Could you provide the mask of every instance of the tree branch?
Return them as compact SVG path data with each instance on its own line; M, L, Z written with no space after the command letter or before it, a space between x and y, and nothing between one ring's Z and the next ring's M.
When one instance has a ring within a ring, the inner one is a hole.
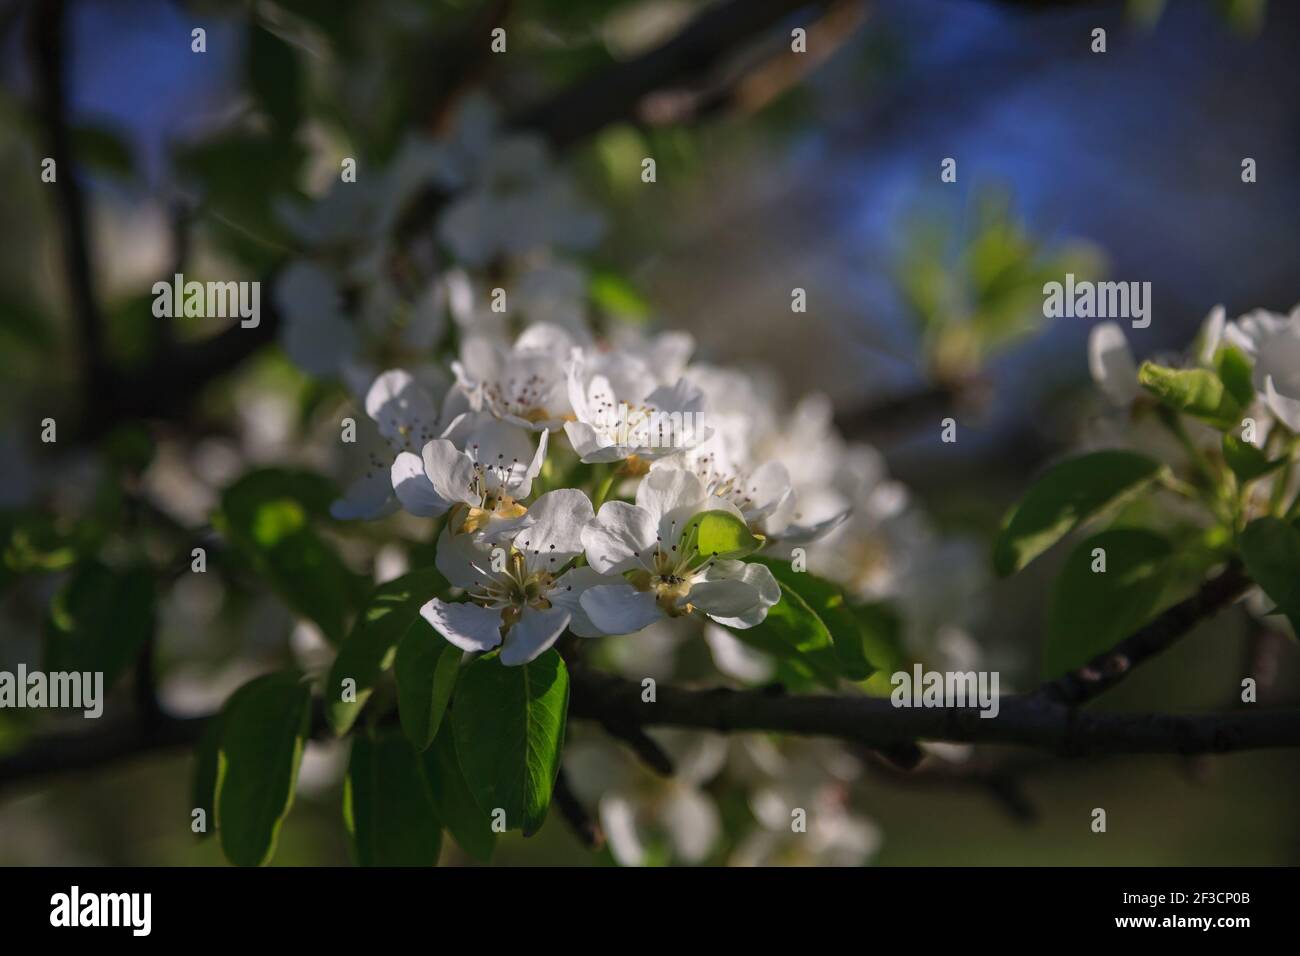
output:
M728 52L773 27L800 9L825 7L831 0L731 0L705 10L667 43L639 57L610 66L539 103L516 114L511 125L541 132L557 147L566 147L614 122L638 118L644 97L668 85L688 83L704 76Z
M1242 597L1252 584L1238 564L1232 563L1215 577L1207 581L1190 597L1169 608L1132 635L1083 666L1040 688L1037 694L1047 699L1071 706L1086 703L1122 681L1136 667L1167 649L1199 623Z
M762 731L837 738L888 754L913 751L917 740L1025 746L1064 756L1139 754L1205 754L1269 748L1300 748L1300 710L1267 710L1199 715L1090 713L1076 708L1121 681L1132 669L1166 649L1200 622L1236 600L1251 584L1234 563L1187 599L1173 606L1092 663L1029 694L1000 698L998 716L986 719L976 708L896 708L890 700L857 695L787 696L763 690L692 690L659 685L654 702L643 702L641 684L587 668L575 661L571 669L570 716L595 720L660 772L671 772L671 764L644 729L664 726L723 732ZM31 741L24 749L0 760L0 787L61 772L89 769L139 755L197 742L207 718L178 718L158 712L147 721L123 720L86 733L53 735ZM327 734L322 714L313 720L313 737Z
M774 697L752 690L688 690L660 685L655 703L642 703L639 684L609 675L583 671L572 680L570 715L599 720L615 719L625 725L680 727L721 732L762 731L832 737L880 749L919 739L1028 746L1064 756L1153 753L1194 754L1300 746L1300 711L1286 711L1179 716L1156 714L1100 714L1081 712L1034 695L1001 698L998 716L984 719L977 708L901 708L886 699L842 695Z
M562 766L557 775L554 790L555 803L562 816L580 842L589 850L598 850L605 845L605 835L600 825L586 809L573 791L565 770Z
M63 773L90 770L139 756L197 744L209 717L178 718L173 716L161 715L147 725L132 718L107 723L88 732L50 735L33 739L22 749L0 759L0 788L41 779Z
M62 0L39 0L31 15L30 38L40 124L44 127L47 152L55 164L55 190L64 251L66 277L75 324L80 335L83 397L86 410L92 410L109 397L110 377L105 355L102 319L94 292L92 264L84 199L76 173L68 123L64 49L65 39L65 5Z

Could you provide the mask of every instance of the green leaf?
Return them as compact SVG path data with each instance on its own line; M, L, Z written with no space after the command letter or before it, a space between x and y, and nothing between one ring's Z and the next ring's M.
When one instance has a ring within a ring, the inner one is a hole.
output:
M351 836L357 863L362 866L436 866L441 848L442 828L425 781L419 757L405 737L395 732L382 732L375 735L359 734L354 738L344 789L344 815L346 828Z
M782 681L800 690L813 683L829 687L837 686L843 666L827 626L800 593L778 579L781 589L781 599L769 609L764 621L750 628L728 628L735 637L750 646L776 658L781 665Z
M736 559L752 553L762 542L752 534L744 521L730 512L718 510L699 513L690 519L683 529L679 545L684 555L694 551L705 556L713 556L722 559Z
M232 863L243 866L261 866L273 857L280 827L292 804L297 775L311 720L310 689L295 672L278 672L250 680L230 697L223 711L216 798L216 820L223 852Z
M889 688L888 679L893 673L907 666L908 660L903 648L903 620L895 609L884 601L852 605L851 610L858 622L857 640L861 643L863 658L871 664L873 671L868 687Z
M410 629L429 626L419 615L420 608L433 597L446 592L448 583L436 569L428 568L415 571L381 585L374 590L333 662L324 691L326 718L340 737L348 732L381 678L393 665L399 643Z
M223 725L223 711L212 717L204 728L195 750L195 765L192 789L192 807L203 811L205 829L195 834L201 840L211 835L216 830L216 795L220 762L220 749Z
M994 547L994 566L998 575L1006 576L1019 570L1084 521L1125 494L1132 492L1154 478L1161 469L1160 462L1129 451L1106 450L1069 458L1049 468L1032 486L1018 505L1010 509Z
M637 322L645 321L650 313L649 304L630 282L620 275L609 271L597 271L592 274L589 281L589 296L597 307L612 315Z
M450 717L457 757L465 779L479 807L489 814L503 810L507 829L522 829L526 837L535 833L544 822L559 765L564 734L569 688L568 672L559 654L553 648L525 666L506 667L494 654L475 659L461 675Z
M281 135L291 134L298 125L301 113L301 80L298 62L293 49L282 39L254 21L250 19L248 41L248 65L250 89Z
M1244 484L1271 472L1284 464L1287 460L1286 455L1270 461L1265 453L1254 445L1239 438L1231 432L1227 432L1223 439L1223 453L1225 461L1236 476L1240 483Z
M1249 575L1277 606L1278 611L1286 615L1300 635L1300 529L1275 517L1263 517L1250 522L1239 536L1242 557Z
M1215 357L1215 364L1220 379L1235 402L1243 409L1249 407L1255 399L1255 390L1253 382L1253 368L1251 360L1242 350L1234 346L1225 346L1220 348Z
M64 570L75 564L82 549L76 537L64 530L52 516L33 510L2 510L0 514L0 591L24 574L36 571L46 572Z
M52 598L46 620L45 665L48 671L103 672L105 693L136 659L154 629L155 591L152 576L145 568L136 568L119 572L97 562L89 562L79 566L68 581Z
M872 640L881 636L875 629L884 625L883 619L868 613L857 613L849 604L840 588L831 582L807 572L795 571L790 562L759 557L755 562L767 566L781 587L784 601L788 592L800 599L792 602L797 612L810 614L816 620L805 623L814 633L813 640L820 645L822 631L830 641L843 676L855 681L867 679L875 670L868 650Z
M1196 418L1220 429L1231 428L1239 422L1243 410L1219 376L1206 369L1172 369L1147 361L1139 369L1138 382L1168 407Z
M422 617L417 617L398 644L394 667L397 685L399 715L402 728L413 745L420 751L425 750L436 737L458 676L463 651L442 638Z
M489 862L495 849L497 834L493 831L491 816L477 804L466 783L456 754L452 728L449 721L444 722L433 744L422 754L422 767L436 813L462 849L481 864Z
M1056 582L1051 601L1044 665L1045 676L1052 679L1084 664L1110 648L1150 619L1161 597L1170 573L1172 548L1164 537L1144 529L1124 528L1104 531L1079 542L1068 556ZM1105 571L1093 571L1094 566L1101 567L1102 556L1094 557L1094 549L1103 549Z
M223 492L219 523L230 540L295 612L316 622L327 639L336 644L343 639L347 621L360 605L365 586L363 579L348 569L334 550L311 527L310 518L324 519L337 490L324 478L307 472L267 469L249 473Z

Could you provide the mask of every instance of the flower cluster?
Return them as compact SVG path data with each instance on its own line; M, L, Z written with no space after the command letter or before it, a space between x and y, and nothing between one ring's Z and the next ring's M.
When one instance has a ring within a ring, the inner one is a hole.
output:
M280 278L285 353L309 374L342 379L365 410L351 462L363 468L331 510L338 519L371 520L400 513L437 525L435 565L450 586L423 603L422 616L449 643L468 652L495 652L508 668L535 661L566 632L581 639L638 632L637 640L602 642L590 652L603 664L639 679L689 677L703 647L722 676L747 685L789 677L779 660L759 650L744 632L762 624L783 596L769 561L794 559L859 601L892 600L902 613L904 654L970 666L979 652L965 631L984 581L982 554L936 533L874 449L839 435L827 399L813 394L790 407L768 375L695 360L691 335L621 323L597 307L588 273L571 255L599 236L599 221L537 144L505 131L482 101L470 100L448 141L411 140L364 194L334 188L311 221L291 222L307 250ZM735 862L864 863L879 842L875 828L850 808L847 789L857 773L838 746L787 740L778 755L767 740L745 738L725 761L680 760L672 784L626 768L616 788L600 782L623 763L619 749L595 743L565 759L577 788L606 794L598 808L620 863L646 863L661 849L677 861L700 861L720 846L722 823L702 787L725 763L734 782L751 791L756 828L737 846ZM403 210L423 189L453 195L428 232L409 237L398 257L390 239ZM810 839L791 839L789 803L811 811ZM696 736L675 749L716 750L721 741ZM349 209L324 213L346 195ZM356 319L341 322L344 299Z
M1188 499L1179 515L1201 526L1214 523L1222 531L1208 535L1210 541L1248 538L1251 522L1275 516L1293 519L1300 510L1300 474L1292 465L1300 431L1300 306L1286 316L1259 308L1230 321L1221 305L1206 317L1194 347L1185 354L1160 357L1139 367L1119 326L1105 322L1093 328L1089 343L1089 366L1095 382L1110 406L1123 417L1106 416L1091 436L1102 445L1122 445L1156 455L1189 481L1165 477L1166 487ZM1277 614L1278 602L1254 586L1245 605L1257 618L1281 629L1293 628L1285 616ZM1167 412L1172 405L1186 414L1176 418Z
M710 417L706 391L720 388L707 368L688 369L691 341L682 335L626 336L618 343L577 336L557 326L534 322L508 343L483 334L466 338L452 367L454 382L437 397L409 373L395 369L379 374L366 395L365 409L392 452L392 464L355 483L335 513L376 518L399 507L415 516L445 518L436 553L439 570L467 596L463 601L430 600L423 614L449 641L467 650L483 651L500 646L503 664L525 664L547 649L566 629L585 637L636 632L660 620L700 614L725 627L744 629L761 623L782 592L768 567L743 559L755 551L808 543L846 519L850 502L839 502L809 522L789 469L779 460L760 461L752 420L735 414Z

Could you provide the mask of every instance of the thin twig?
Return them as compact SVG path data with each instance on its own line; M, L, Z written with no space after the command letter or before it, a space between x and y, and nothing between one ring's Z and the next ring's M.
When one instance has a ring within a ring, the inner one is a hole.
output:
M562 767L558 773L554 790L554 801L561 814L581 843L589 850L599 850L605 844L605 835L598 822L593 818L574 793L564 769Z

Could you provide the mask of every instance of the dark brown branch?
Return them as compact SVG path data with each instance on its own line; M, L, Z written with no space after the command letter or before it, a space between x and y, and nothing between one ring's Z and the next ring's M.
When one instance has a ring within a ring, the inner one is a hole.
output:
M1096 657L1087 664L1040 688L1039 695L1056 702L1076 706L1087 702L1119 683L1137 666L1167 649L1202 621L1212 616L1244 595L1251 583L1236 563L1205 583L1190 597L1172 606L1118 645Z
M604 846L605 835L598 822L591 816L572 790L565 770L561 767L557 777L554 790L554 800L557 808L583 846L590 850L598 850Z
M23 749L0 759L0 789L20 783L32 782L57 774L96 769L140 756L193 745L197 742L209 717L182 718L163 716L146 725L132 718L109 722L85 732L63 733L33 739Z
M801 9L815 9L825 6L829 0L731 0L705 10L667 43L639 57L610 66L538 104L519 112L513 119L513 125L541 132L557 147L569 146L611 123L638 118L644 97L667 86L688 84L705 76L725 54L772 28Z
M612 737L627 745L644 764L660 776L671 776L674 772L673 762L667 754L640 726L627 724L615 719L600 719L601 728Z
M83 395L86 409L93 409L107 398L110 378L105 356L102 318L94 291L92 262L84 197L77 177L68 122L65 65L65 5L62 0L39 0L32 12L30 38L33 61L39 125L43 127L48 155L55 163L54 187L64 250L66 279L75 323L80 339Z
M767 731L838 738L878 750L920 739L1027 746L1064 756L1155 753L1185 754L1220 753L1251 749L1300 747L1300 710L1179 716L1145 713L1119 714L1081 712L1035 696L1003 697L998 716L986 719L974 708L899 708L886 699L835 695L772 698L757 691L691 690L659 686L656 703L642 703L639 684L608 675L587 672L574 680L571 701L572 716L604 720L612 718L625 725L681 727L722 732Z
M642 703L640 684L609 675L585 672L573 676L571 716L638 727L664 726L721 732L762 731L837 738L879 750L921 739L1030 747L1067 757L1130 754L1207 754L1271 748L1300 748L1300 710L1257 711L1194 715L1086 713L1033 696L1004 697L998 717L983 719L977 710L966 708L896 708L887 699L839 696L772 697L759 691L687 690L660 685L655 703ZM165 716L148 726L135 721L119 721L85 733L68 733L38 738L16 753L0 759L0 788L22 782L33 782L54 774L87 770L196 743L208 717L178 718Z
M426 44L423 61L425 67L416 80L417 85L413 98L419 114L430 129L437 131L447 118L458 94L478 80L491 56L489 38L493 29L504 24L512 6L510 0L488 0L472 12L445 35L436 38Z
M901 770L871 753L869 763L874 779L905 789L923 789L972 790L987 793L1014 822L1027 825L1037 822L1038 811L1025 789L1024 778L1038 767L1055 765L1047 758L989 761L954 764L934 761L913 770Z
M837 738L887 754L914 751L917 740L927 740L1023 746L1065 756L1155 753L1191 755L1269 748L1300 748L1300 710L1187 715L1090 713L1077 707L1122 680L1131 669L1166 649L1198 623L1234 601L1250 584L1235 563L1088 666L1032 693L1001 698L998 716L989 719L973 708L899 708L887 699L853 696L789 696L764 690L691 690L659 685L654 702L643 702L641 684L573 664L571 668L571 716L597 721L661 773L672 773L671 761L644 731L649 727L666 726L723 732L762 731ZM197 742L205 718L178 718L158 713L149 721L124 721L81 733L35 739L22 750L0 760L0 786L57 772L89 769L133 756ZM314 734L327 733L322 715L314 719Z

